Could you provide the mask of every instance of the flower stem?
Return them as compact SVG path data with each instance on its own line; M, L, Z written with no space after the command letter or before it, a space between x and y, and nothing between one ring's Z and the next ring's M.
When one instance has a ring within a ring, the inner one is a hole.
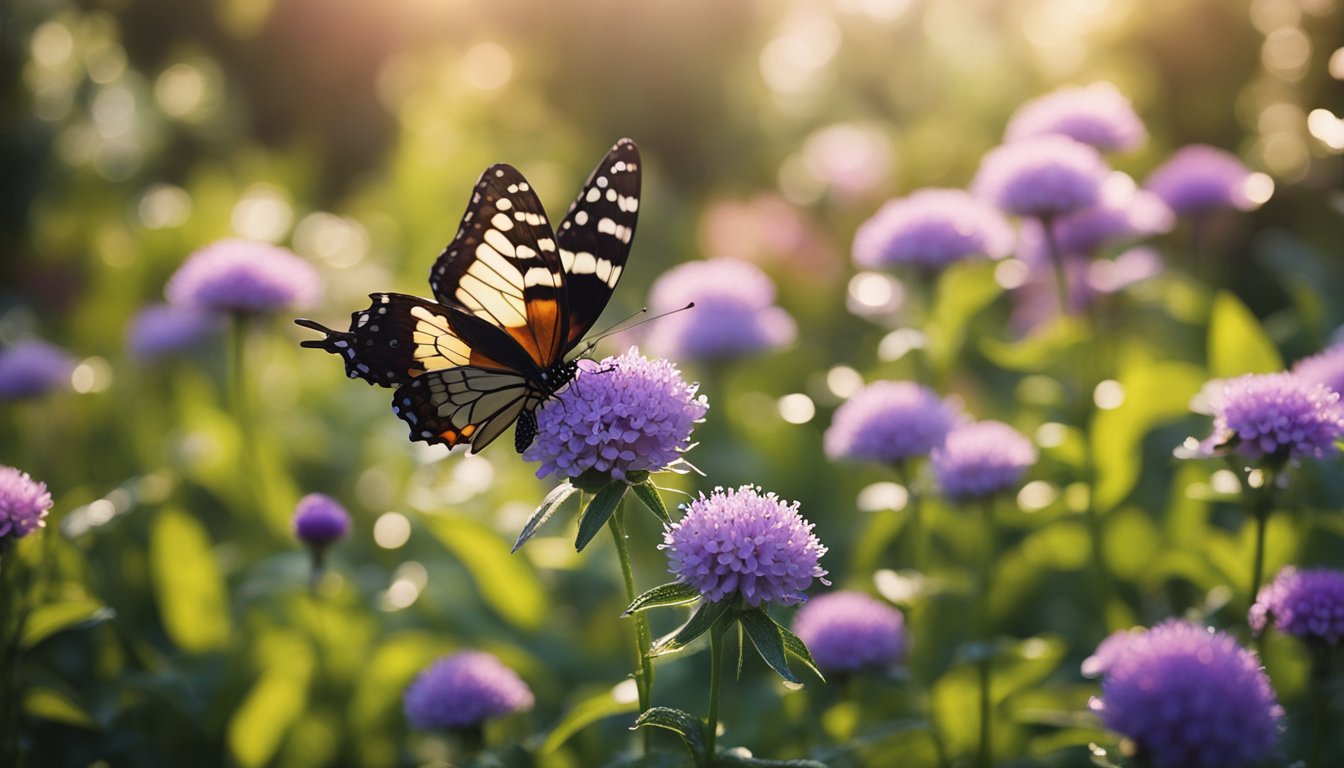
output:
M635 678L641 712L648 711L652 705L651 699L654 677L654 669L647 655L652 643L651 632L646 613L641 611L634 614ZM620 561L626 593L626 605L632 603L637 596L636 588L623 520L625 505L623 500L618 506L608 523ZM642 731L644 752L649 755L651 748L651 730L645 727Z
M1044 216L1039 218L1046 242L1047 252L1052 264L1061 317L1067 316L1072 313L1071 303L1069 299L1069 290L1068 281L1063 254L1058 245L1053 228L1053 222L1050 217Z
M978 573L979 633L981 643L985 645L983 658L978 661L979 691L979 743L978 764L979 768L989 768L993 765L992 729L991 673L992 659L988 646L991 634L989 591L996 552L996 533L994 521L994 496L988 496L982 501L983 523L983 550L981 554L981 566Z
M716 740L718 725L718 717L723 649L723 628L717 625L710 629L711 670L707 728L705 736L707 760L712 764L716 751Z
M18 676L18 632L15 628L14 637L10 635L11 624L14 620L10 613L20 598L20 586L13 574L18 561L12 547L14 542L0 539L0 764L18 766L20 757L19 746L19 704L20 694Z
M906 461L898 461L895 466L898 481L906 488L910 531L909 536L912 565L916 571L923 573L926 566L927 533L923 513L921 500L913 479L914 474Z
M1307 768L1323 768L1322 753L1324 748L1327 725L1330 720L1330 699L1331 657L1336 649L1329 647L1313 648L1310 685L1312 696L1314 713L1312 735L1309 754L1306 764Z
M979 768L991 768L993 764L992 735L992 709L990 693L991 677L991 662L990 658L983 658L978 664L980 695L980 722L978 764Z
M267 497L264 485L265 477L257 457L257 445L247 377L247 341L249 326L249 315L236 311L232 316L229 369L229 395L230 406L236 421L240 440L239 449L239 468L242 476L252 478L252 482L245 484L243 501L252 507L253 514L264 518L264 504Z
M1275 479L1270 472L1264 471L1264 486L1258 489L1248 488L1246 494L1246 502L1249 507L1250 515L1254 518L1256 527L1254 555L1249 602L1253 605L1257 599L1262 581L1265 555L1265 544L1268 521L1273 509L1273 484Z

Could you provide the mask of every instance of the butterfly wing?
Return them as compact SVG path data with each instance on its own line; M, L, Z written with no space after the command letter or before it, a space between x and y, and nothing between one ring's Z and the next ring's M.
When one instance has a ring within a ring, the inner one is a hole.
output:
M594 169L556 232L567 300L564 329L564 352L572 349L592 327L605 307L624 269L630 250L638 215L641 181L641 159L637 145L629 139L620 139Z
M467 443L472 453L478 452L499 436L524 413L529 413L540 401L539 393L528 379L512 371L466 366L428 373L402 384L394 394L393 411L411 426L411 440L453 447Z
M564 320L560 306L563 281L556 241L541 204L526 179L513 167L501 163L487 168L476 185L455 238L442 253L431 270L430 283L434 296L445 305L457 307L505 331L528 354L536 366L543 369L560 360L564 352Z

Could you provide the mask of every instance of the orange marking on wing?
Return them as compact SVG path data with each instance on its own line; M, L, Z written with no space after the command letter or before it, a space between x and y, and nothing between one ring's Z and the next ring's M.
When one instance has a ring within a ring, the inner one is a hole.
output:
M458 433L452 429L448 429L440 433L440 437L447 441L450 446L456 445L459 440Z
M461 428L461 434L463 438L468 438L474 433L476 429L476 425L472 424L468 424Z

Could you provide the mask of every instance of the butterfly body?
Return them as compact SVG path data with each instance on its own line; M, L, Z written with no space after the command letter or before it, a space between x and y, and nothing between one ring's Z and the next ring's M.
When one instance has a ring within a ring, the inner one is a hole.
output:
M531 443L536 431L535 409L575 378L578 363L566 358L596 321L624 270L637 219L640 181L640 154L632 141L620 140L593 171L559 228L553 232L537 197L521 174L507 164L488 167L474 190L456 236L436 261L429 276L434 300L394 293L374 293L369 308L353 313L349 331L334 331L309 320L295 321L326 336L302 344L341 356L350 377L394 388L393 411L411 426L411 439L454 446L465 443L478 452L516 421L515 446L520 453Z

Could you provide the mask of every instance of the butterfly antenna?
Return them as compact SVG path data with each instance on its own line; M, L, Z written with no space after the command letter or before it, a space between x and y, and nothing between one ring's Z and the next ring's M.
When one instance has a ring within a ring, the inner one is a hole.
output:
M645 307L615 323L596 335L589 338L580 356L592 350L599 341L621 331L627 331L653 321L694 308L695 304L692 300L685 306L645 318L627 326L626 323L639 316L648 312L649 308Z

